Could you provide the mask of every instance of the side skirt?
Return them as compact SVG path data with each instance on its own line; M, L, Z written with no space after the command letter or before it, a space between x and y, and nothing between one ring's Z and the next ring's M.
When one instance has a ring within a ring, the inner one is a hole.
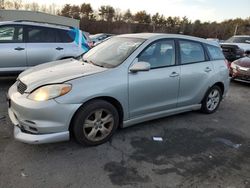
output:
M174 109L167 110L153 113L138 117L133 118L123 122L123 127L128 127L132 125L151 120L156 119L173 115L181 113L195 110L199 110L201 108L201 104L195 104L197 105L192 105L183 107L179 107Z

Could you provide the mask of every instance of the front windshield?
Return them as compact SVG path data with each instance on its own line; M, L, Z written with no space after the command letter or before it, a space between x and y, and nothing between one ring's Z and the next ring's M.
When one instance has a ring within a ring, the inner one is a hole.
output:
M232 37L227 40L226 41L226 42L231 43L250 43L250 37Z
M84 55L82 59L86 62L91 63L95 65L107 68L111 68L115 67L119 65L137 48L144 42L144 39L133 38L115 37L104 42L93 48L85 54Z

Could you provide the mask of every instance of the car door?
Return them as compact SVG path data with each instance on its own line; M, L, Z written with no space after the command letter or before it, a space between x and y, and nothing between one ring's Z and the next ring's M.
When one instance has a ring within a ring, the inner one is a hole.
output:
M23 33L23 27L18 25L2 25L4 26L0 26L0 69L7 71L20 71L25 69L26 67L26 46L24 42Z
M175 49L175 40L161 40L154 42L144 49L141 54L137 57L139 62L142 61L147 62L151 65L151 69L149 71L135 72L129 72L128 78L129 82L129 104L130 118L132 118L152 113L170 109L175 108L177 104L177 100L179 85L179 81L180 67L175 65L175 56L176 58Z
M82 38L81 38L83 34L82 31L81 31L77 29L68 30L58 29L57 41L58 47L59 45L62 49L63 47L63 57L66 58L73 57L77 57L83 54L87 50L84 50L82 46L81 41L83 42Z
M181 69L180 80L180 88L178 100L178 107L191 105L200 103L209 86L209 80L211 80L214 72L212 63L209 61L202 43L197 42L188 40L179 40L180 58Z
M32 26L28 26L26 27L27 33L27 62L28 66L33 66L44 63L60 59L60 57L63 57L64 51L65 50L57 41L57 33L56 29L44 27Z

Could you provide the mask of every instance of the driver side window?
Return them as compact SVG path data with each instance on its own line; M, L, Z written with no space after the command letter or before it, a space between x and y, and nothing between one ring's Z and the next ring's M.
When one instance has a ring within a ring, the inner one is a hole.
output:
M151 68L158 68L163 67L170 66L175 64L175 45L174 40L160 40L151 44L147 47L145 49L139 56L138 59L138 61L142 61L147 62L151 65Z

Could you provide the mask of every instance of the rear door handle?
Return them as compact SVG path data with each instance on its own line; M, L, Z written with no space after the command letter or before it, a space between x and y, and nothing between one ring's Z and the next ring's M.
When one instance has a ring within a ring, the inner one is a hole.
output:
M58 47L55 49L59 51L65 49L61 47Z
M25 48L17 47L18 48L14 48L14 50L19 51L25 50Z
M178 73L174 72L172 72L169 77L178 77L180 75Z
M206 67L204 71L208 73L209 72L213 70L209 67Z

